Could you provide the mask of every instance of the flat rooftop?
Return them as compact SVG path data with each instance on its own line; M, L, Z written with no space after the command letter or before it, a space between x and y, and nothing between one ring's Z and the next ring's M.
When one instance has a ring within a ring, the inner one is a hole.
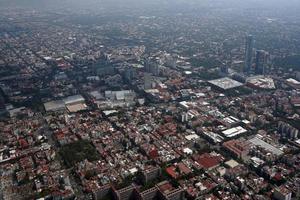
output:
M247 132L247 130L240 126L232 128L231 128L221 132L225 135L225 136L229 138L232 137L242 134Z
M213 85L224 90L226 90L242 86L243 84L230 78L226 77L224 78L222 78L209 81L208 82Z
M248 85L249 83L251 87L252 84L252 86L264 89L276 89L276 87L273 79L269 77L261 76L255 76L253 77L249 77L246 81Z
M250 142L255 145L258 146L260 146L265 149L271 152L276 155L282 155L284 152L268 143L264 141L257 137L255 137L251 139Z
M64 110L65 109L65 105L64 101L60 100L56 101L52 101L45 103L44 104L45 109L47 112L52 111Z
M87 108L86 104L82 103L78 103L78 104L67 105L66 108L67 106L68 111L72 113L84 110L88 109Z
M239 165L239 163L232 159L230 160L226 162L225 161L225 165L230 166L228 167L233 168Z
M68 103L69 104L77 103L82 102L86 101L85 100L82 95L72 95L74 96L69 96L63 99L63 100L67 106Z

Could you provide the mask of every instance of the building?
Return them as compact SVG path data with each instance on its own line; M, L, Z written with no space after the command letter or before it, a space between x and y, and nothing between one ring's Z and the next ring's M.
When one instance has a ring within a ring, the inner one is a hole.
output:
M160 192L160 199L165 200L183 200L184 198L184 191L183 189L179 187L180 188L174 188L168 181L164 181L156 185Z
M117 200L129 200L133 198L134 194L134 190L135 190L134 186L130 185L130 186L117 190L114 187L113 190L114 199Z
M263 140L262 141L263 137L260 135L256 135L256 136L249 140L249 142L250 142L254 145L260 147L264 149L268 152L270 152L277 156L279 156L283 154L284 152L281 150L268 143Z
M127 68L124 73L124 76L126 80L130 82L131 81L135 78L136 78L137 74L136 69L131 67L132 68Z
M220 154L212 153L203 153L205 154L197 155L193 155L193 160L197 163L198 163L200 167L206 169L206 170L210 170L215 168L219 166L224 160L224 159Z
M216 144L221 142L225 139L217 133L215 133L211 131L202 131L203 136L211 142L215 144Z
M133 100L135 97L135 93L133 91L129 90L113 91L112 91L108 90L110 91L105 91L105 98L112 101L120 101Z
M266 68L269 63L270 57L269 58L269 53L263 50L258 50L256 51L255 62L255 74L259 74L261 75L265 74L265 72Z
M152 74L152 75L157 76L160 74L160 65L159 67L158 63L151 61L147 60L145 63L145 71Z
M51 101L44 104L44 109L45 107L46 112L53 112L62 111L66 109L64 101L60 100L56 100L58 101Z
M254 44L253 37L252 35L248 35L246 38L245 56L245 63L244 72L249 73L251 71L252 63L253 48Z
M229 71L228 65L222 65L220 68L221 75L222 74L226 75L230 72Z
M82 103L85 103L85 99L81 96L83 95L73 95L75 96L70 96L63 99L63 100L66 105L70 105Z
M283 137L291 139L297 139L299 135L299 130L295 128L289 124L285 122L281 121L278 124L278 131L281 135Z
M181 188L177 188L171 191L167 191L166 193L166 190L163 194L164 200L183 200L184 198L184 190Z
M99 200L104 198L106 196L111 192L111 186L110 184L106 184L106 185L100 187L96 190L93 192L93 196L95 200Z
M236 88L242 86L243 84L230 78L226 77L224 78L222 78L209 81L207 82L209 83L213 86L220 90L224 91Z
M229 117L226 117L219 121L221 122L221 123L227 127L232 127L238 125L240 122L240 120L232 116L227 116Z
M260 89L269 90L276 89L275 83L273 79L273 78L261 75L257 75L257 76L248 77L246 81L247 86L248 86L255 89Z
M244 159L248 154L250 149L250 145L249 142L240 140L235 140L235 139L223 143L223 147L238 158Z
M300 72L298 72L300 71L296 72L296 78L299 82L300 80Z
M239 82L244 83L246 82L246 78L247 78L244 74L238 73L234 73L234 75L233 73L231 77L235 80Z
M222 131L222 133L225 137L229 138L234 137L241 134L247 133L247 130L240 126L235 127L231 128L230 128L226 130Z
M139 193L137 199L140 200L154 200L158 199L158 193L159 191L157 187L153 187L151 188Z
M161 175L161 168L158 166L149 166L148 168L143 170L142 175L143 173L143 182L146 183L147 183L157 178Z
M85 99L80 95L73 95L75 96L70 96L63 99L64 100L51 101L44 104L44 109L45 107L46 112L52 112L63 111L67 108L68 111L72 113L75 112L82 110L85 110L87 107L85 103Z
M277 188L275 188L273 195L274 199L279 200L291 200L292 198L292 194L290 190L288 190L285 186L281 186Z
M153 79L151 75L152 74L146 73L145 72L144 79L144 89L147 90L154 88L152 86L152 81L153 83L152 79Z
M67 108L69 112L74 113L72 112L76 112L87 109L87 105L85 104L85 100L82 95L72 95L74 96L69 96L63 99L64 102L66 107Z
M236 161L232 159L224 163L224 165L232 169L239 166L240 164Z
M300 97L294 96L296 97L291 97L291 104L296 108L300 108ZM299 85L300 87L300 83L299 81Z
M300 82L297 80L292 78L288 78L287 80L286 78L286 83L291 87L297 90L298 89L300 89ZM296 107L299 107L300 105L300 100L297 102L299 102L299 106Z
M94 91L89 92L89 94L93 101L102 100L106 99L104 97L99 91L96 90Z

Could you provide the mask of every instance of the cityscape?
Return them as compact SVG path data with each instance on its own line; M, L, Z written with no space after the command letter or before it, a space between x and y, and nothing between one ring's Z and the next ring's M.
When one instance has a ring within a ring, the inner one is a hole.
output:
M300 200L300 1L293 0L286 4L283 0L245 0L241 2L237 0L151 0L38 0L0 0L0 200Z

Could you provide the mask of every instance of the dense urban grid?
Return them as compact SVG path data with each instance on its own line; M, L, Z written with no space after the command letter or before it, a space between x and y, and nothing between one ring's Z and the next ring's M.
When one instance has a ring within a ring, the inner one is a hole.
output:
M284 16L271 9L264 10L211 7L204 9L189 7L167 12L163 6L155 10L134 9L130 11L100 12L82 10L71 12L65 7L48 10L20 7L0 7L0 200L44 199L147 200L188 200L192 199L219 200L300 200L300 14L292 11Z

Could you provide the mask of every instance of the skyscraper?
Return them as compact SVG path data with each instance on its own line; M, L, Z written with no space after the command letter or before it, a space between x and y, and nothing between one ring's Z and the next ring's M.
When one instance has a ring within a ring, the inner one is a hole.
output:
M248 35L246 38L246 42L245 55L245 63L244 72L250 72L252 64L252 60L253 48L253 37L252 35Z
M145 90L152 89L152 78L151 74L147 73L145 73L144 78L144 88Z
M265 71L267 66L269 62L269 53L263 50L258 50L256 51L255 62L255 74L265 74Z
M149 73L150 73L155 76L159 76L160 71L160 67L159 67L158 63L148 60L146 60L145 65L145 71Z

